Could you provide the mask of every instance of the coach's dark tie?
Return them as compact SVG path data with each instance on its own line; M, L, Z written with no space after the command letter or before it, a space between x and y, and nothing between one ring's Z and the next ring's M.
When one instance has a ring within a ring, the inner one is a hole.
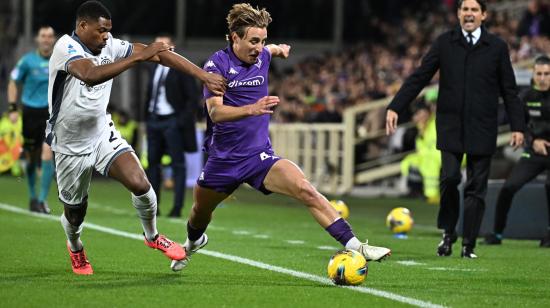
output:
M472 33L468 33L467 37L468 39L468 45L470 48L474 46L474 37Z
M166 69L165 71L164 67L159 64L156 68L161 70L161 72L158 81L157 81L154 95L154 99L152 111L153 114L156 114L156 107L158 102L160 91L160 89L164 83L165 79L165 75Z

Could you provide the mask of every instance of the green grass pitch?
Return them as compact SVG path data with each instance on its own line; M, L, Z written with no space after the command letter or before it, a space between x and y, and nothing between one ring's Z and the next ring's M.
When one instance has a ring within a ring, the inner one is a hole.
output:
M266 196L242 187L216 210L211 228L207 232L211 240L205 250L209 253L194 255L188 268L178 273L171 272L167 258L133 238L104 232L110 230L126 232L134 236L141 233L141 227L130 201L130 194L119 184L109 180L93 180L86 222L96 226L84 229L83 241L96 274L89 277L80 277L72 274L63 231L57 219L62 211L53 186L48 203L54 212L51 219L26 214L28 204L24 180L5 176L0 178L0 307L144 307L163 306L186 307L394 307L410 305L460 307L550 307L550 249L540 249L537 241L522 241L506 240L501 247L478 246L476 253L481 257L476 260L464 260L459 257L459 244L450 258L435 257L435 249L441 235L434 226L438 207L424 204L417 200L344 198L351 211L350 222L360 239L368 238L370 243L390 247L394 255L384 263L370 262L368 278L360 289L335 287L325 282L328 259L340 246L310 216L303 206L283 196ZM406 206L412 211L416 225L407 240L395 239L385 226L385 216L393 207ZM158 220L159 231L182 243L185 237L185 219L171 219L161 216ZM160 206L163 216L170 211L171 192L164 192ZM189 191L184 216L188 214L191 203Z

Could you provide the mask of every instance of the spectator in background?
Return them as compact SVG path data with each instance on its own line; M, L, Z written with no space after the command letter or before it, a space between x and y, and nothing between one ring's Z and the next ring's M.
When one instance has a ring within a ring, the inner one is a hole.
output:
M550 17L548 13L548 8L539 0L530 0L527 9L524 14L519 24L517 34L519 37L526 36L530 37L541 36L550 36Z
M168 217L180 217L185 198L186 178L186 164L184 152L195 152L197 148L195 126L195 112L199 95L197 86L193 78L176 70L157 64L152 67L146 100L147 128L147 140L148 174L153 188L157 196L158 204L160 204L161 188L161 161L163 154L167 153L170 157L174 180L174 195L173 206ZM163 42L173 46L171 36L163 35L156 38L156 42Z

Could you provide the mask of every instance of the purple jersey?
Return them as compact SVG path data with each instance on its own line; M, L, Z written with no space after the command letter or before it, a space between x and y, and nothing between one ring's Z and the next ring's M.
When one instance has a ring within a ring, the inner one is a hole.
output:
M204 67L205 71L219 74L227 79L227 89L223 97L223 105L238 107L253 104L263 97L268 95L268 72L271 59L271 55L268 49L264 47L255 64L248 64L239 60L230 46L215 53L209 58ZM258 116L251 116L235 121L219 123L213 123L207 114L207 126L204 149L209 154L209 158L240 159L271 149L268 126L270 118L269 114ZM214 95L205 87L203 93L206 100Z

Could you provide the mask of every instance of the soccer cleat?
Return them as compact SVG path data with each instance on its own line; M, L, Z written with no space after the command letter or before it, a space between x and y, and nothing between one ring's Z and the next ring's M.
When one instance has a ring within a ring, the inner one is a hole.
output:
M69 243L67 241L67 248L69 252L71 260L73 272L78 275L91 275L93 274L93 270L90 263L89 262L84 251L84 248L77 252L73 252L71 251Z
M173 260L170 267L174 271L180 271L184 268L186 267L190 260L191 255L195 253L200 249L206 246L208 242L208 238L206 234L205 232L200 240L195 241L191 242L188 238L184 244L184 249L186 250L187 254L187 255L184 259L180 260Z
M169 258L173 260L183 260L186 256L186 252L181 246L167 238L164 235L158 234L153 241L148 241L146 237L144 241L147 246L161 251Z
M461 256L462 258L475 259L479 257L474 253L474 252L473 248L468 246L463 246L462 249Z
M457 237L456 233L443 233L443 237L442 241L438 244L437 253L438 256L450 256L452 253L452 244L456 243Z
M391 250L387 248L368 245L368 239L366 242L361 244L358 251L364 256L367 261L381 261L387 257L391 256Z
M492 234L487 235L482 243L486 245L501 245L503 240L494 233L490 233Z

